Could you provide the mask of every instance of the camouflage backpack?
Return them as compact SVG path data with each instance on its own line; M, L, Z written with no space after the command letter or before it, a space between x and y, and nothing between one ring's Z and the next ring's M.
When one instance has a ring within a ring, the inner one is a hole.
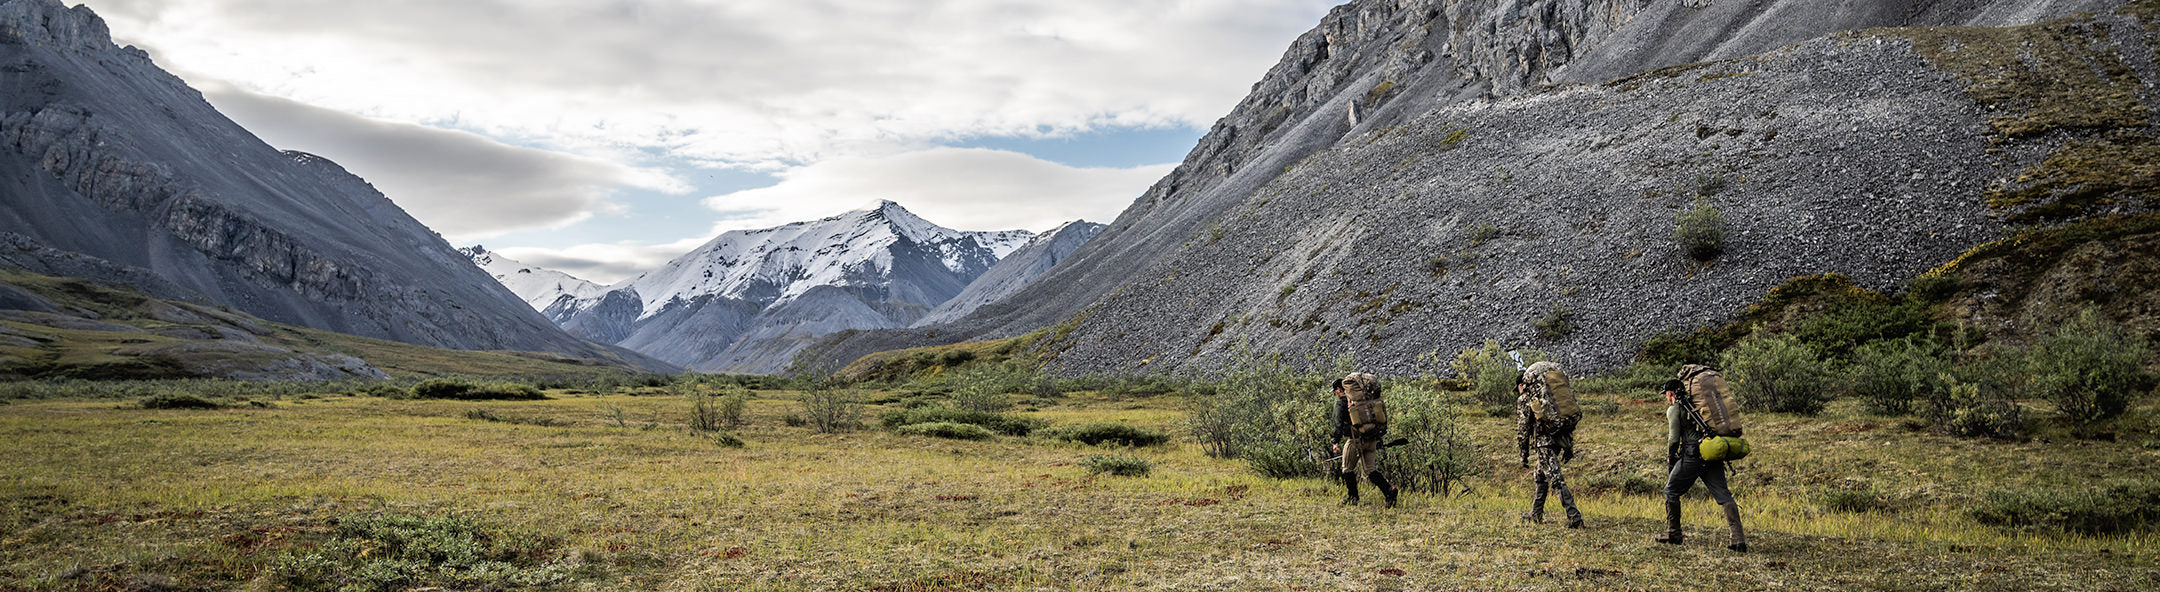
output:
M1704 460L1717 461L1736 460L1745 457L1752 449L1743 436L1743 425L1737 414L1737 405L1726 382L1717 370L1701 365L1690 364L1681 367L1678 376L1685 390L1680 402L1703 436L1698 448L1698 456Z
M1346 392L1348 413L1353 433L1360 440L1376 440L1386 432L1388 420L1385 404L1381 397L1381 386L1374 375L1367 373L1351 373L1343 378L1343 386Z
M1581 410L1572 393L1569 379L1556 363L1542 360L1525 370L1522 380L1532 393L1529 403L1534 415L1548 433L1560 434L1571 433L1581 416Z

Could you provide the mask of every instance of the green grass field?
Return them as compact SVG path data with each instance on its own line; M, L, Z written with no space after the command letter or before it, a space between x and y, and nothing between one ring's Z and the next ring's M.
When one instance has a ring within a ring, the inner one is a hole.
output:
M1561 589L2142 590L2160 589L2160 547L2150 527L2099 537L1982 525L1967 513L1995 489L2084 488L2153 477L2160 451L2148 442L2075 441L2007 443L1939 437L1836 405L1822 417L1756 416L1749 433L1758 450L1733 481L1751 531L1753 553L1729 553L1713 503L1699 497L1687 504L1688 544L1676 548L1648 541L1662 527L1660 499L1642 489L1661 484L1662 404L1632 403L1585 419L1570 476L1590 525L1582 531L1526 523L1528 473L1514 468L1510 419L1468 417L1494 468L1457 497L1407 494L1401 508L1340 507L1340 487L1325 481L1261 479L1236 461L1208 458L1191 442L1126 451L1009 437L977 442L903 436L877 430L828 435L785 425L798 393L767 391L751 402L738 449L686 428L690 404L680 397L563 394L541 402L454 402L337 396L211 411L144 410L111 400L14 401L0 410L0 590L452 589L881 590L1547 590ZM406 584L374 588L294 574L359 574L397 583L388 566L356 567L418 545L357 523L437 517L477 531L490 558L447 577L456 552L406 563ZM1119 420L1175 433L1182 414L1176 397L1114 400L1079 393L1024 403L1025 413L1060 425ZM1081 459L1114 451L1150 461L1146 477L1090 476ZM445 579L465 583L434 589L410 583Z

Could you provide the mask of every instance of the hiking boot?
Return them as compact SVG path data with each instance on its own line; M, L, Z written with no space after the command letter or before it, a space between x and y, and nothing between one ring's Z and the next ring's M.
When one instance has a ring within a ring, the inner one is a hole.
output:
M1741 553L1747 552L1748 548L1745 532L1741 522L1739 510L1736 504L1723 505L1725 515L1730 531L1730 544L1726 547L1733 551Z
M1385 507L1390 508L1397 507L1398 491L1380 473L1376 472L1370 475L1370 478L1375 485L1380 488L1384 498Z
M1347 493L1340 505L1349 506L1360 504L1360 497L1358 484L1353 477L1346 477L1344 481Z
M1542 514L1535 512L1527 512L1520 514L1520 518L1525 522L1535 524L1542 524Z
M1566 528L1571 529L1580 529L1584 527L1584 520L1579 516L1571 517L1569 521L1566 525Z
M1677 502L1667 502L1665 505L1666 513L1667 531L1663 534L1653 538L1654 542L1677 545L1682 544L1684 538L1681 527L1680 506Z

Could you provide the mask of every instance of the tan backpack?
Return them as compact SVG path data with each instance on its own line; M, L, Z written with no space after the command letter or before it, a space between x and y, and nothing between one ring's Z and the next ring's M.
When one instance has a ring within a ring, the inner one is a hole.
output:
M1388 416L1377 378L1368 373L1352 373L1343 378L1343 386L1346 392L1348 413L1353 433L1360 439L1376 439L1387 432Z
M1542 385L1543 396L1531 396L1530 405L1535 416L1540 421L1556 425L1573 423L1581 417L1581 410L1572 393L1569 379L1556 363L1542 360L1526 369L1522 380L1533 387Z
M1717 370L1702 365L1691 364L1680 367L1678 379L1683 383L1687 400L1709 433L1704 436L1743 436L1743 425L1737 413L1738 408L1727 382Z

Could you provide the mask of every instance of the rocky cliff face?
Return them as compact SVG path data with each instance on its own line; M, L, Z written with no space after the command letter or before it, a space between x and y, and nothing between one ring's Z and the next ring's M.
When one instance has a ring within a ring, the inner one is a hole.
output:
M1219 122L1182 165L1142 196L1101 235L1029 287L943 326L859 334L823 343L809 355L833 363L882 349L1008 336L1064 322L1075 327L1052 366L1059 372L1198 372L1220 363L1239 343L1263 351L1356 356L1387 372L1410 372L1418 353L1456 350L1489 338L1552 349L1576 366L1616 366L1645 336L1725 316L1787 277L1840 270L1884 289L2002 230L1981 192L2014 176L2061 142L2007 146L1962 76L1948 72L1896 36L1828 36L1856 27L2025 24L2097 9L2105 21L2084 37L2135 63L2148 53L2143 28L2111 14L2122 3L2029 0L1848 3L1659 0L1460 2L1353 1L1299 39L1239 107ZM1709 266L1690 266L1671 246L1673 217L1700 193L1726 213L1732 250ZM1572 319L1576 330L1558 338L1537 337L1532 326L1549 317ZM1710 67L1662 68L1726 58Z
M584 356L613 356L619 353L571 337L519 302L443 241L358 178L320 157L274 150L219 114L181 81L158 69L141 50L113 47L103 23L86 8L65 8L56 0L8 0L0 5L0 182L9 196L0 206L0 229L47 248L138 269L202 298L273 320L348 333L452 348L537 350Z

